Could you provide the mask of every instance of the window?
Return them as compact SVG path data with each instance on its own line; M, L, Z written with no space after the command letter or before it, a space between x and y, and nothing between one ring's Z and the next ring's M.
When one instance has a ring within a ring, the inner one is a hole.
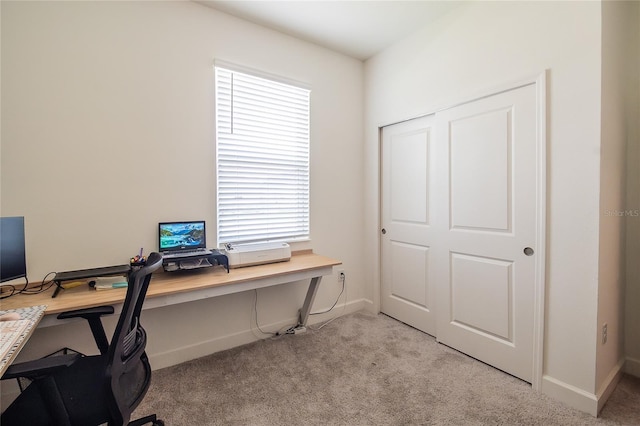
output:
M290 241L309 239L309 116L310 90L277 81L216 66L217 188L217 210L218 244L266 241Z

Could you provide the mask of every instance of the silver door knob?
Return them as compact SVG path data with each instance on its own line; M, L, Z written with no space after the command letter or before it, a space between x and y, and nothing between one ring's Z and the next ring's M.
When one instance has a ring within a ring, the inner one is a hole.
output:
M381 228L383 229L381 231L383 235L387 233L385 232L387 232L385 228Z
M534 250L530 247L525 247L523 251L525 255L530 256L532 256L534 254Z

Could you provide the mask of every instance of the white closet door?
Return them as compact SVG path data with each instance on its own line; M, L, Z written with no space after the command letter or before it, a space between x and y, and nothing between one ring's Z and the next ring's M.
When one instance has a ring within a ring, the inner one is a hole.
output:
M535 83L442 111L435 115L383 128L382 209L382 224L387 233L382 236L382 311L425 332L435 335L439 341L529 382L533 375L533 346L537 208L536 183L536 152L537 136Z
M430 334L435 335L436 320L433 308L435 301L433 256L431 248L433 235L432 187L434 183L432 149L434 132L432 115L384 128L382 136L382 226L382 290L381 301L382 311L395 318Z
M533 372L533 338L536 232L536 142L537 138L535 85L533 84L450 109L438 114L438 140L444 147L442 182L437 193L437 204L447 209L448 224L437 244L443 249L438 276L438 326L437 337L439 341L531 383Z

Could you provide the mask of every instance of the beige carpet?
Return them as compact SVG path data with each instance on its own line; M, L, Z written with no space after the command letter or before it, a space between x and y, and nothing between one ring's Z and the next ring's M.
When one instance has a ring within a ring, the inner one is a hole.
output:
M336 320L320 330L261 341L154 372L151 388L136 412L138 416L156 412L169 426L192 425L480 425L640 425L640 380L626 375L597 419L566 406L532 390L530 385L440 344L431 337L386 316L357 313Z

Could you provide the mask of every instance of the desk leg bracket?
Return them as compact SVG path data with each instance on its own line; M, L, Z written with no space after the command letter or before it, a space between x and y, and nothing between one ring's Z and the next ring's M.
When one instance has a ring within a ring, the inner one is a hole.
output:
M306 332L306 327L309 315L320 283L323 276L319 276L311 279L304 303L299 313L298 323L294 329L300 328L304 328Z

